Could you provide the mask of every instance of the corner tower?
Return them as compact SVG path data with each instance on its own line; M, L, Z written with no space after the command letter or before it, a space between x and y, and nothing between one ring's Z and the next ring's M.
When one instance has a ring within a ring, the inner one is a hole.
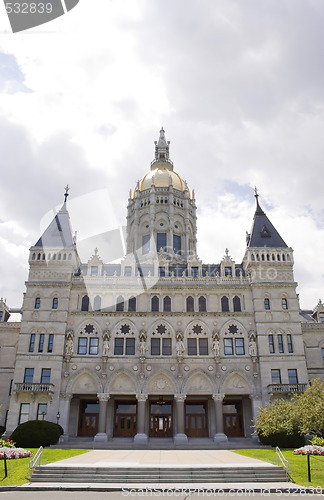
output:
M165 132L162 127L158 141L155 141L155 157L151 164L150 171L137 183L134 193L130 193L127 210L127 254L135 253L140 260L153 259L157 252L161 253L171 261L179 262L186 262L193 259L197 259L196 248L196 208L194 196L194 191L191 195L186 182L174 170L173 162L169 159L169 141L166 141Z

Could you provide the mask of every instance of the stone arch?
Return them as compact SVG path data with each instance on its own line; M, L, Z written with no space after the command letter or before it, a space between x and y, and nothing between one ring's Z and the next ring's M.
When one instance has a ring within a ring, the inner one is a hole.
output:
M125 370L117 372L107 385L107 392L110 394L135 394L139 392L136 381L133 374L130 373Z
M251 394L257 392L255 387L253 383L249 382L249 381L243 373L237 370L234 370L226 376L226 378L222 381L221 385L220 392L227 395L236 394L234 395L241 394Z
M171 337L175 338L175 333L174 329L170 323L164 319L161 318L161 319L156 320L150 327L148 331L148 333L151 337L153 331L155 331L158 326L162 324L166 326L167 330L167 335L171 335Z
M96 373L91 370L85 368L82 369L72 376L71 376L67 386L66 392L74 394L96 394L102 392L102 384L99 377Z
M213 383L211 379L207 374L200 370L196 370L189 374L186 378L183 383L183 388L182 392L187 395L196 394L211 394L216 391Z
M202 335L206 335L209 333L209 329L206 323L200 319L196 319L191 321L190 321L185 330L185 334L186 336L189 334L193 334L192 329L195 325L199 325L202 327L202 331L201 333Z
M120 333L120 328L123 324L127 323L131 327L131 331L129 333L130 335L135 334L135 336L138 332L138 330L134 323L130 318L126 317L116 323L116 324L113 329L112 327L112 332L113 334L117 334Z
M96 332L97 330L99 336L101 333L101 328L98 323L99 322L95 321L91 316L91 318L84 320L75 328L75 331L76 335L79 335L82 330L87 326L85 325L92 324L94 327Z
M179 389L176 381L172 379L169 375L162 371L159 371L151 376L146 382L144 386L143 391L148 394L154 394L158 395L165 394L175 394L179 392Z
M243 324L235 318L232 319L229 319L229 320L225 322L220 331L220 332L222 335L226 334L226 335L228 334L227 330L230 325L233 324L237 325L239 330L243 336L247 336L247 332Z

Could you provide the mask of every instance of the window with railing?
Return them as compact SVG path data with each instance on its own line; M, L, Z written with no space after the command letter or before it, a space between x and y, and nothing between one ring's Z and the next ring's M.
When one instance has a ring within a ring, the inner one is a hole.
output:
M288 369L288 380L289 384L298 384L298 378L297 369Z
M31 383L33 382L34 372L34 368L25 368L24 375L24 383Z
M281 384L281 373L280 369L271 369L271 380L272 384Z

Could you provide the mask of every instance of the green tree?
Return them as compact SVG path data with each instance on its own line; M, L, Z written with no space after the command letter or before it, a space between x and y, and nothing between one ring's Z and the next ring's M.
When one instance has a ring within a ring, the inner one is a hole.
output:
M296 408L296 404L289 400L285 399L278 399L273 402L269 403L265 408L260 408L260 412L256 419L255 424L257 435L266 437L274 434L283 433L290 435L294 434L299 428L299 417Z
M311 434L322 435L324 431L324 381L320 379L314 379L304 393L294 396L293 403L299 415L299 430L301 434Z

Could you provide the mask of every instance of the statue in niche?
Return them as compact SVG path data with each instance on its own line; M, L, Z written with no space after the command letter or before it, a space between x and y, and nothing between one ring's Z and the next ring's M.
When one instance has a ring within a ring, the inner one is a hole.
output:
M176 343L175 348L177 355L178 356L182 356L185 351L185 346L183 340L183 335L182 333L178 333L177 335L177 339Z
M109 341L110 337L110 334L107 330L104 334L103 339L103 356L108 356L109 352L110 345Z
M140 343L138 347L139 352L141 357L145 356L148 349L146 340L147 340L146 332L143 329L140 334Z
M253 330L250 332L249 339L249 349L248 347L249 354L251 357L255 357L257 356L257 352L256 339L255 333Z
M71 334L69 334L66 339L65 350L65 355L68 356L72 356L73 354L73 338Z
M217 332L215 332L213 336L213 339L212 348L214 352L214 356L217 357L221 356L220 355L220 346L219 333Z

